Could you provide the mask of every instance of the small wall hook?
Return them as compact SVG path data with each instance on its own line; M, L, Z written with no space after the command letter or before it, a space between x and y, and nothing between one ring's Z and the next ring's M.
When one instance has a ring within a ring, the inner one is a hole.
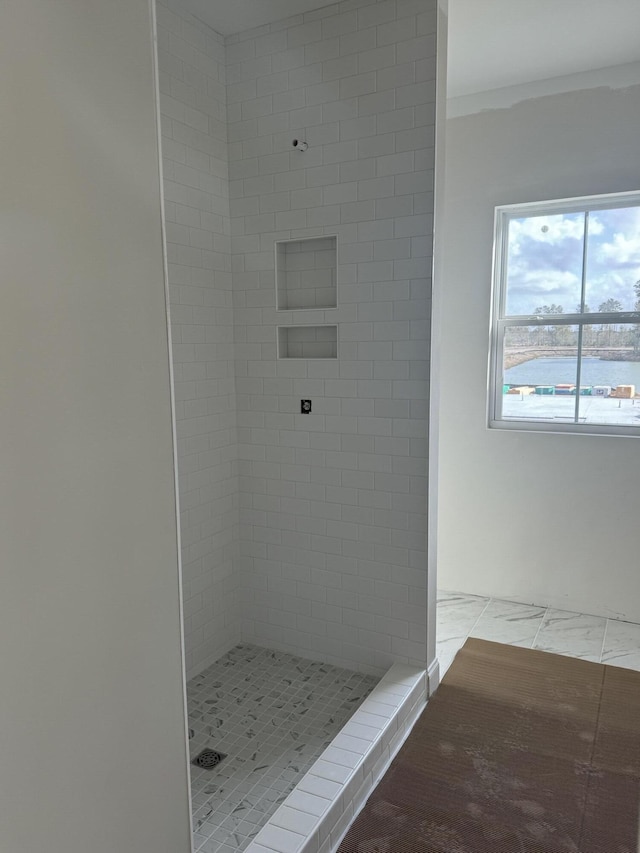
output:
M309 149L308 142L300 140L296 138L292 142L293 147L298 149L298 150L303 152Z

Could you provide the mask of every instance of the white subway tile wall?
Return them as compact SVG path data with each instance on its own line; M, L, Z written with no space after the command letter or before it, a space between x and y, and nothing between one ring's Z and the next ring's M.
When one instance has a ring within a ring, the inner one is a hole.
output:
M320 10L227 38L228 124L240 499L240 568L244 597L243 640L366 671L380 672L394 662L426 665L426 537L428 368L432 235L436 53L436 0L346 0ZM331 235L338 236L338 308L276 311L275 242ZM284 326L338 326L338 359L277 358L277 339ZM300 414L300 399L312 400L312 414Z
M240 641L239 577L232 564L238 548L238 494L231 254L226 106L225 48L222 37L183 12L176 0L170 5L157 3L157 24L165 210L176 404L183 577L186 662L188 675L194 675Z
M428 370L433 204L436 49L436 0L349 0L224 39L184 11L179 0L165 0L157 5L163 160L177 415L187 670L193 676L241 640L377 674L394 662L426 665L426 543ZM277 310L275 274L276 241L337 236L337 308ZM278 335L287 349L303 326L337 328L337 345L328 358L278 357ZM300 414L300 399L312 400L312 414Z

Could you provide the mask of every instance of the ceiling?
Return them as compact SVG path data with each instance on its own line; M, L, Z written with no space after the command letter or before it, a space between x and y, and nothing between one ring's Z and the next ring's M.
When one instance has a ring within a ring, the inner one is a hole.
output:
M185 5L194 14L218 32L226 36L299 14L315 10L321 7L334 4L336 0L185 0Z
M632 62L640 61L640 0L449 0L449 40L448 95L453 97ZM224 36L333 4L333 0L183 0L190 11Z

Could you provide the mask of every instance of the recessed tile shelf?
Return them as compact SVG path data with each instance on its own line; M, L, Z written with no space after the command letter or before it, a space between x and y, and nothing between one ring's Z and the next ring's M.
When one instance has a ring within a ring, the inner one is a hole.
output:
M300 358L305 359L337 359L337 325L326 325L314 326L306 325L304 326L296 326L278 327L278 359Z
M329 236L276 242L276 272L277 306L278 310L323 309L337 307L337 237Z

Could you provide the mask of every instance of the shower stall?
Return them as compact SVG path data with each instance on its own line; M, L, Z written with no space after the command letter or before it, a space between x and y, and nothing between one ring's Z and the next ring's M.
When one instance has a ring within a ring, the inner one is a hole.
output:
M345 0L286 18L237 32L220 32L212 10L193 0L158 0L156 8L165 219L177 433L185 651L193 759L206 747L227 755L213 771L193 766L194 849L209 853L252 848L270 829L288 851L293 835L315 834L312 849L329 851L373 780L425 697L425 670L433 661L433 639L428 644L427 567L429 373L434 191L438 3L434 0ZM324 756L326 797L332 821L320 830L311 797L290 792L372 689L353 731L336 765ZM291 820L298 794L298 823L265 827L266 801ZM335 810L336 796L350 805L343 814ZM358 732L369 747L358 751ZM235 776L242 764L250 775Z

